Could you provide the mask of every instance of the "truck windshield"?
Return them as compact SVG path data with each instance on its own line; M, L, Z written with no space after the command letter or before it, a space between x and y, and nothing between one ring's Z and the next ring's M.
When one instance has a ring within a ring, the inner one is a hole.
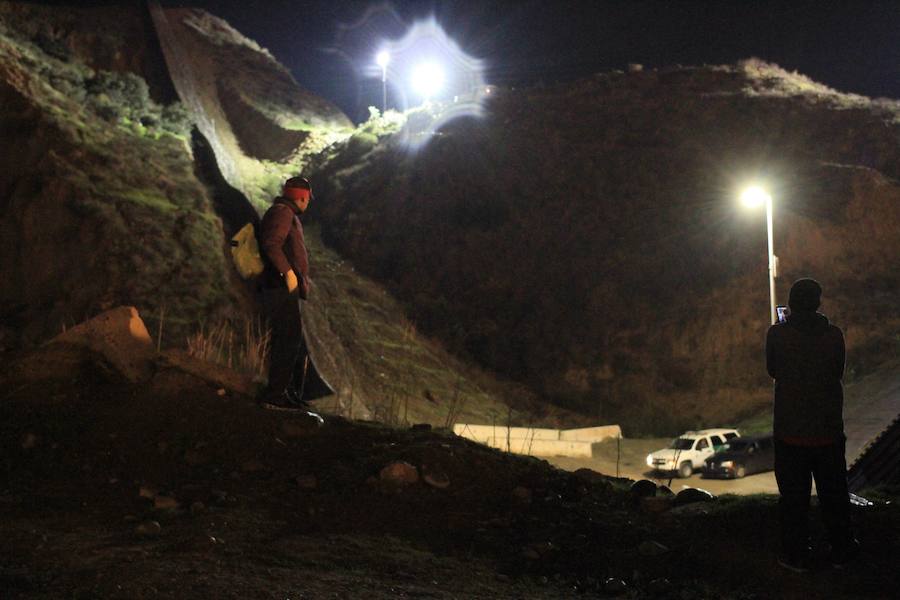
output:
M670 444L669 448L677 450L688 450L692 448L694 440L685 438L677 438Z

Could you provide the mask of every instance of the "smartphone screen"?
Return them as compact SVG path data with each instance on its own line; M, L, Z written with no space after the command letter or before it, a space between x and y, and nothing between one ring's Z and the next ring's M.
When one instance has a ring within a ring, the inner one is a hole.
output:
M776 307L776 313L778 322L783 323L785 322L787 317L790 313L789 308L786 306L781 305Z

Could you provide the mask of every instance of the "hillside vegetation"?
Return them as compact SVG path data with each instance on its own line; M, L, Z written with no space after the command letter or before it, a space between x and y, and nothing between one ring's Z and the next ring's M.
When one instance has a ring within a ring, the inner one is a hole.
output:
M235 230L258 217L286 177L303 171L305 163L321 148L350 134L350 121L327 102L300 89L286 70L266 51L212 15L196 10L167 10L155 16L138 8L83 8L0 2L0 130L3 134L0 181L3 285L0 295L0 351L35 345L105 309L123 304L136 306L160 348L188 346L195 355L246 371L247 378L264 373L265 332L258 315L253 288L236 278L226 241ZM322 244L314 227L308 237L316 290L305 310L307 336L316 364L337 393L321 403L324 410L354 418L376 419L397 425L422 422L444 425L455 420L528 424L555 424L566 414L535 403L534 395L520 386L506 383L447 354L440 343L421 335L388 293ZM167 70L163 54L191 57L175 74ZM374 143L371 123L351 139ZM379 131L396 129L401 118L396 122L378 118Z
M900 345L900 321L894 313L900 275L893 264L900 248L898 104L837 93L805 78L753 60L739 65L606 74L555 87L497 91L483 119L459 119L441 128L420 152L410 152L399 133L362 148L349 142L334 148L317 172L318 194L329 199L313 208L322 223L323 238L402 298L415 325L489 368L526 384L541 397L625 425L627 432L667 433L704 424L724 426L767 409L770 386L761 357L768 306L765 214L747 212L736 203L742 183L764 179L775 197L775 248L780 260L777 297L785 304L790 283L800 276L816 276L827 290L823 310L846 331L850 355L848 381L873 370ZM429 109L438 116L446 108L437 103Z
M0 272L4 273L0 302L4 347L41 340L118 303L137 304L149 315L168 309L172 331L182 330L203 318L223 318L233 312L236 304L224 255L221 223L212 211L207 191L197 180L188 139L189 119L179 104L159 105L150 98L146 82L135 74L95 70L69 56L53 56L0 21L0 129L3 139L0 178Z

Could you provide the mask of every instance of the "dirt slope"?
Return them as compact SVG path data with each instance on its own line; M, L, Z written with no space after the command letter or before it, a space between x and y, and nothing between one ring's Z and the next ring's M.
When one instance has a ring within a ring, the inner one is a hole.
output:
M665 496L639 504L623 482L588 471L571 474L556 470L543 461L500 453L439 430L397 429L329 417L321 429L305 418L262 410L247 397L225 392L167 363L158 363L152 378L137 385L126 383L108 361L88 351L62 347L53 351L57 371L0 372L0 473L0 588L5 598L281 598L358 597L501 598L619 597L646 598L881 598L898 584L898 505L879 505L854 516L864 545L861 561L840 573L825 567L821 529L814 527L815 571L803 578L777 569L774 497L727 498L675 508ZM380 473L398 460L413 466L420 479L403 485Z
M342 157L361 153L352 143L338 149L319 171L329 202L316 208L325 240L403 298L417 327L444 340L457 352L524 383L541 397L625 424L626 434L726 425L766 409L771 394L761 355L768 311L765 216L746 212L736 202L741 183L758 177L768 181L775 199L775 249L780 261L777 297L784 303L792 279L816 276L827 290L823 310L846 331L849 351L848 381L874 371L897 350L900 321L893 310L900 287L894 259L900 249L900 155L896 141L900 130L897 103L841 94L773 66L751 61L740 65L607 74L551 88L498 90L486 107L485 119L459 119L445 126L417 153L403 146L404 133L384 138L350 162ZM437 104L430 109L439 117L447 108Z

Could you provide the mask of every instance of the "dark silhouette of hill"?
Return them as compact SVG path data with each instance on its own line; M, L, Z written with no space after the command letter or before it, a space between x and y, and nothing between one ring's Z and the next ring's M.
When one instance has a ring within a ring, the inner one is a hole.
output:
M771 389L762 365L762 346L768 315L765 212L749 213L736 202L743 183L765 181L775 199L775 250L780 260L777 295L784 304L791 281L804 275L818 278L826 289L824 311L847 332L849 355L848 381L873 370L897 348L900 325L892 311L900 291L894 258L900 249L898 103L845 95L770 65L751 60L736 66L683 68L605 74L555 87L503 90L491 96L484 119L460 119L443 126L418 153L405 149L403 131L362 152L352 144L336 149L317 174L328 202L315 207L326 240L399 295L418 326L488 367L525 383L541 397L627 426L628 431L670 433L679 429L733 423L768 406ZM436 104L429 110L438 116L448 107Z

